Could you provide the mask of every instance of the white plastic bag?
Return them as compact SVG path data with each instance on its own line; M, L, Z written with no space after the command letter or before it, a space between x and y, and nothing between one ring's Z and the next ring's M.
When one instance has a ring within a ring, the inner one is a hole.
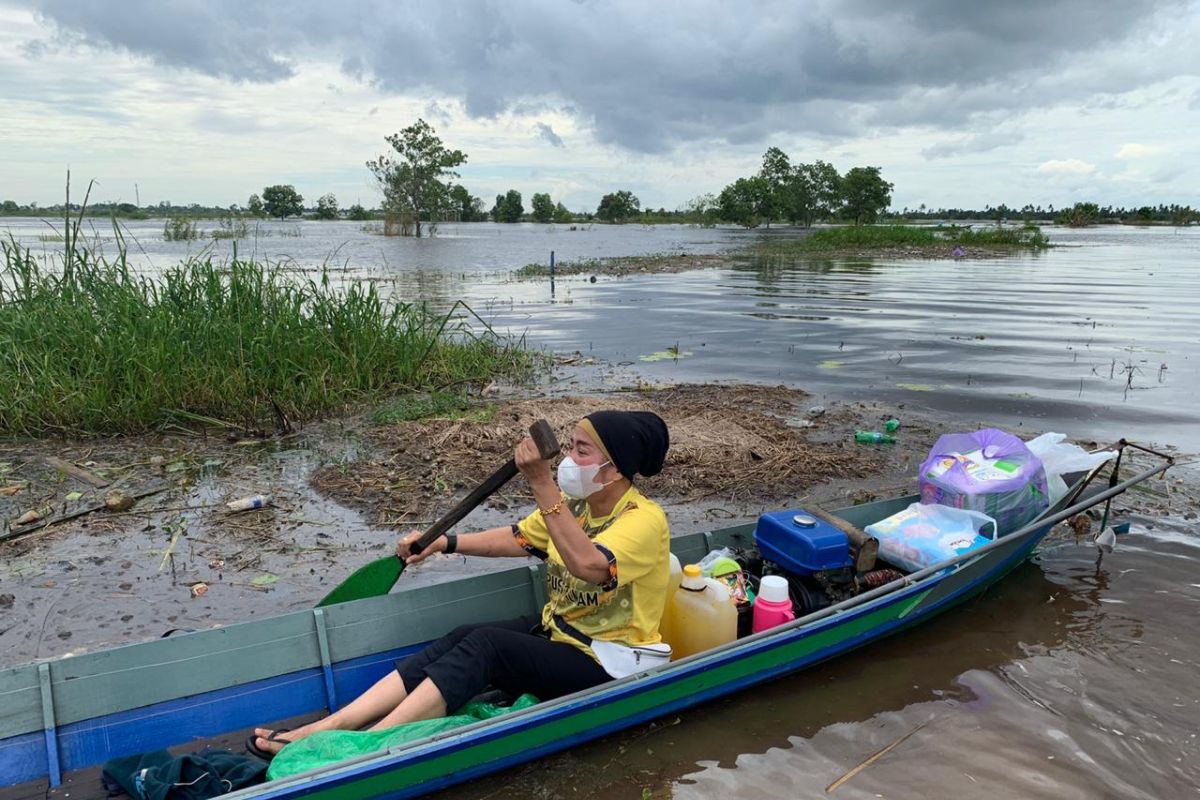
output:
M867 526L864 530L879 541L879 557L909 572L914 572L982 546L997 536L997 523L993 518L979 511L957 508L936 504L913 503L905 510ZM990 537L981 536L978 530L990 526Z
M1043 464L1047 478L1047 489L1051 505L1055 504L1067 493L1068 489L1062 476L1071 473L1090 471L1116 456L1116 451L1104 451L1096 453L1090 453L1077 445L1065 442L1065 434L1049 432L1027 442L1026 446Z

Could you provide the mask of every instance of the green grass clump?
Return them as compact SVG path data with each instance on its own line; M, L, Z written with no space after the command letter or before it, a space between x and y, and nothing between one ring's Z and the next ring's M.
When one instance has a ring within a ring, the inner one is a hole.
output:
M164 224L164 241L184 241L197 239L199 236L199 230L195 222L185 218L179 217L171 217Z
M331 287L328 275L300 282L271 265L237 259L224 263L196 259L187 261L152 279L130 272L123 254L112 262L69 247L57 263L47 268L14 241L0 243L0 433L121 433L155 429L165 421L203 417L232 422L253 429L271 429L282 414L292 421L311 419L354 402L486 382L500 375L523 377L532 371L535 357L515 343L499 338L461 302L439 314L422 304L385 301L370 281Z
M430 394L415 394L396 398L373 413L372 420L375 424L388 424L434 418L487 422L495 415L495 406L491 404L483 406L474 406L466 396L460 393L434 392Z

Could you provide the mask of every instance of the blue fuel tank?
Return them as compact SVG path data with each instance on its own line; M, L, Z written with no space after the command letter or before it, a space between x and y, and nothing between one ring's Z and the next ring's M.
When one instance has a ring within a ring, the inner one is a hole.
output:
M787 572L807 576L820 571L848 567L853 564L848 537L842 531L799 508L767 513L759 517L754 534L756 544L765 560L771 561Z

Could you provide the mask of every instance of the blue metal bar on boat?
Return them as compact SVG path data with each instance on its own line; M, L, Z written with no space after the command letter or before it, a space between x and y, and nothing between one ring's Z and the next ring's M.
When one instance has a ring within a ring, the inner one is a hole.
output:
M61 768L59 758L56 719L50 675L48 663L40 663L38 667L38 674L41 692L44 731L47 762L47 769L50 787L55 788L61 785Z
M338 710L332 665L324 612L322 608L314 608L313 612L318 642L321 663L325 685L328 710L332 713Z

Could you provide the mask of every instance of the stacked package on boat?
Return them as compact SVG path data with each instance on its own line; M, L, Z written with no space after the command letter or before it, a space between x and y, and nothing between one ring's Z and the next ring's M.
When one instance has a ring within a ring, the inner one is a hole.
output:
M981 512L994 519L1000 536L1012 532L1033 520L1048 508L1047 478L1042 463L1017 436L991 428L969 433L946 434L940 437L921 468L919 479L921 502Z

